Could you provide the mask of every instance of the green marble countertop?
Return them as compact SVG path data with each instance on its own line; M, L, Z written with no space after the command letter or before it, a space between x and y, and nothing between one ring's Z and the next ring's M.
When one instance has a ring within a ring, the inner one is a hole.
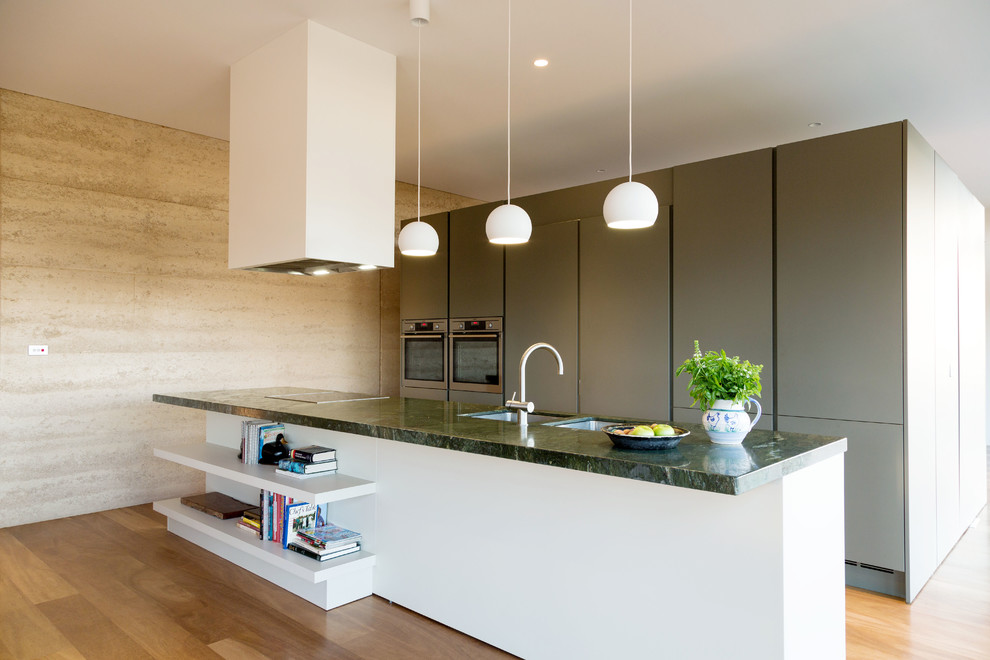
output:
M343 432L539 464L732 495L738 495L847 450L846 438L753 430L740 446L719 446L710 442L699 424L676 424L691 431L675 449L642 451L617 449L603 432L558 428L530 422L524 430L514 423L471 418L462 415L499 409L473 404L339 392L316 398L337 400L321 404L268 397L272 395L291 395L316 391L301 388L279 387L269 388L154 395L153 401L203 410Z

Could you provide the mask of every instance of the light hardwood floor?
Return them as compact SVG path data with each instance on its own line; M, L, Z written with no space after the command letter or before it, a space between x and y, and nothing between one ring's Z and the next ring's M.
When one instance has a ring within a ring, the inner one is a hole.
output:
M267 658L417 659L508 658L512 656L375 596L327 612L165 531L164 519L144 505L0 530L0 659L85 658L92 660L154 658L226 658L232 660ZM968 532L913 604L859 590L847 589L847 652L849 658L990 658L990 528L984 511L979 525Z

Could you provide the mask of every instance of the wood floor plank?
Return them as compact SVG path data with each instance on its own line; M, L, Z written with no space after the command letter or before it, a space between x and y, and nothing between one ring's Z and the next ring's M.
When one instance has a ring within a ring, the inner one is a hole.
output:
M227 660L271 660L269 657L260 653L253 648L233 638L227 638L210 644L210 648L216 653Z
M3 644L4 653L19 660L27 658L39 658L74 652L78 653L71 643L45 615L13 583L7 574L0 574L0 638Z
M87 658L95 658L141 660L153 658L148 653L112 621L82 596L77 595L50 601L39 605L39 609L72 644Z
M28 600L35 604L76 594L70 585L11 534L6 530L0 530L0 574L6 575L11 581Z

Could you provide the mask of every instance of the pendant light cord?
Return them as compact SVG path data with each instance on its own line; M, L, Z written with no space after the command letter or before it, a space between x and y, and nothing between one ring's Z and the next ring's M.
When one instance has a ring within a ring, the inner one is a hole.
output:
M632 0L629 0L629 75L628 98L628 121L629 131L628 140L629 180L631 183L633 174L632 163L632 31L633 27L632 16Z
M422 30L421 26L417 25L418 41L417 76L417 222L421 221L421 120L421 40Z
M508 55L507 80L507 199L506 203L511 205L511 42L511 27L512 23L511 16L511 11L512 1L508 0L508 46L507 51Z

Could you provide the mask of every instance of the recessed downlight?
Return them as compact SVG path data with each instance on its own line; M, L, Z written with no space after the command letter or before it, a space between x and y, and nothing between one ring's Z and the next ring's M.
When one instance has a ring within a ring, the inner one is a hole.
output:
M812 122L808 124L809 129L810 128L818 128L822 126L822 122Z
M329 270L325 268L318 268L310 271L310 274L316 276L322 276L330 274Z
M373 264L364 264L358 266L359 271L360 270L372 270L377 269L377 266Z
M544 58L539 58L534 60L533 65L538 68L543 68L549 66L549 61Z

